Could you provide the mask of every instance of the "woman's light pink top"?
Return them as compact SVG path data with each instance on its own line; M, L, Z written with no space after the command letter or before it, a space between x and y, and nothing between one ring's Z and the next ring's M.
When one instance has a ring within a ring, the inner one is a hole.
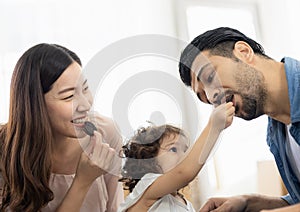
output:
M122 203L124 199L122 185L121 183L118 183L118 186L113 198L109 201L113 201L113 208L107 210L107 204L109 199L108 194L109 188L105 180L110 177L99 176L93 183L88 192L80 209L81 212L93 212L116 211L120 203ZM67 175L55 173L52 173L50 179L49 185L54 194L54 199L41 211L54 211L61 202L71 185L73 181L75 174L71 175ZM102 115L97 115L97 127L102 134L104 142L108 143L111 147L115 149L119 152L121 148L122 144L122 139L117 128L112 120L106 117L100 116Z

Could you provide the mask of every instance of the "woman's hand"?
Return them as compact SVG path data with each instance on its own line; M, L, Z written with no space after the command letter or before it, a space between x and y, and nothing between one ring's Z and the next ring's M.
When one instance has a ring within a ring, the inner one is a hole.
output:
M99 132L95 131L93 137L92 135L89 139L84 141L85 145L84 146L82 140L82 146L84 150L81 155L78 165L76 173L76 178L85 185L89 185L98 177L104 174L108 173L112 173L117 174L116 172L120 170L120 161L118 160L118 156L115 150L108 145L108 144L103 142L102 136ZM86 139L88 138L83 138Z

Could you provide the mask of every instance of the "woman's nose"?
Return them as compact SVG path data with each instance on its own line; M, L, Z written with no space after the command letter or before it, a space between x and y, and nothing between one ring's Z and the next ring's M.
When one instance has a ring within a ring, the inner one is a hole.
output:
M81 95L80 100L79 98L78 103L77 110L80 112L85 112L90 110L92 105L92 100L90 100L90 98L84 95Z

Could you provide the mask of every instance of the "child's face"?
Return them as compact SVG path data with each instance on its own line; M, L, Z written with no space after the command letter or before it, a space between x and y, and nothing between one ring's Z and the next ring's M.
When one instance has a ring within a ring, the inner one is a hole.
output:
M167 136L162 140L161 147L158 154L157 159L158 163L162 169L164 173L170 170L176 166L184 157L187 150L189 146L188 143L188 139L184 136L176 134L172 134L172 135Z

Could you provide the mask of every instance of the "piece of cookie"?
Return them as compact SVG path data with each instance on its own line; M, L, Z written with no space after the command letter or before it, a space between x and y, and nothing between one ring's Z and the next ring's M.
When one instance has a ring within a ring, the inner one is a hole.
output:
M93 123L88 121L87 120L84 124L84 128L83 129L85 133L91 136L95 135L94 134L95 129L97 132L97 129Z

